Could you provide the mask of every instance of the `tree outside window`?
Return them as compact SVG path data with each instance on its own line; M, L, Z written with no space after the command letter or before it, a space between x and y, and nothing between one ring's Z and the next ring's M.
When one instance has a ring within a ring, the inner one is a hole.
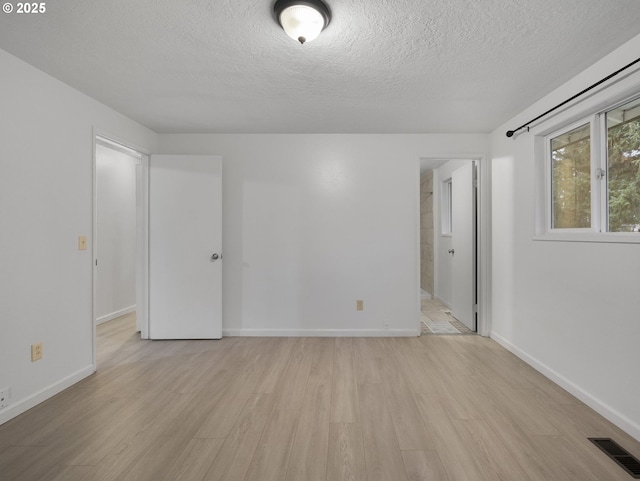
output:
M627 104L607 113L607 127L608 163L607 167L608 203L608 232L640 232L640 99Z
M577 228L591 228L591 177L590 173L591 157L590 126L588 123L552 139L551 143L552 157L552 228L556 229Z

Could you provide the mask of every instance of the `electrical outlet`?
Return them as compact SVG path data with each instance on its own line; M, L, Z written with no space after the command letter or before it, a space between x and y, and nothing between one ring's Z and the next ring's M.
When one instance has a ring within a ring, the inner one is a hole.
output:
M384 323L383 325L384 329L389 329L389 325L388 323Z
M31 358L32 362L34 362L39 360L43 357L42 344L43 343L39 343L35 344L31 344Z
M10 404L11 394L11 390L10 388L6 388L1 390L0 391L0 409L2 409L6 407Z
M364 304L363 300L357 300L356 303L356 310L359 311L363 311L364 307Z

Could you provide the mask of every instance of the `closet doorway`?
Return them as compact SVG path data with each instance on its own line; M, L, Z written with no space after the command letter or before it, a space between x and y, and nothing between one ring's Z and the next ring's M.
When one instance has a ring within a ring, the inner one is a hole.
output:
M135 335L135 339L146 338L147 296L145 289L147 280L146 225L146 185L143 164L148 165L148 156L123 144L96 134L95 139L93 240L94 266L93 314L94 332L109 330L117 330L124 343Z

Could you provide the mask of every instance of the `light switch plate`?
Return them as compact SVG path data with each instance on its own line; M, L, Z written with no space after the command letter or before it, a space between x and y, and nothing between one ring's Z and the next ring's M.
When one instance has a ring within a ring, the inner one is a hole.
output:
M85 236L79 236L78 239L78 250L87 250L87 237Z

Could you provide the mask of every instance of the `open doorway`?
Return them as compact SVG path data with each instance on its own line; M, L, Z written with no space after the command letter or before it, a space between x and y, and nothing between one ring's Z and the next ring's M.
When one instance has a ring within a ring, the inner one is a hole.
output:
M94 274L93 313L95 338L108 334L108 338L118 340L107 346L97 341L94 351L96 364L113 349L119 349L120 344L145 337L146 301L145 287L146 239L146 222L144 204L145 183L143 173L143 163L148 162L147 155L98 134L95 138L93 249L94 255Z
M481 261L479 232L480 228L479 158L457 158L420 159L420 246L421 330L422 334L466 334L484 331L480 328L482 321L480 306L483 302L480 293L480 279Z

